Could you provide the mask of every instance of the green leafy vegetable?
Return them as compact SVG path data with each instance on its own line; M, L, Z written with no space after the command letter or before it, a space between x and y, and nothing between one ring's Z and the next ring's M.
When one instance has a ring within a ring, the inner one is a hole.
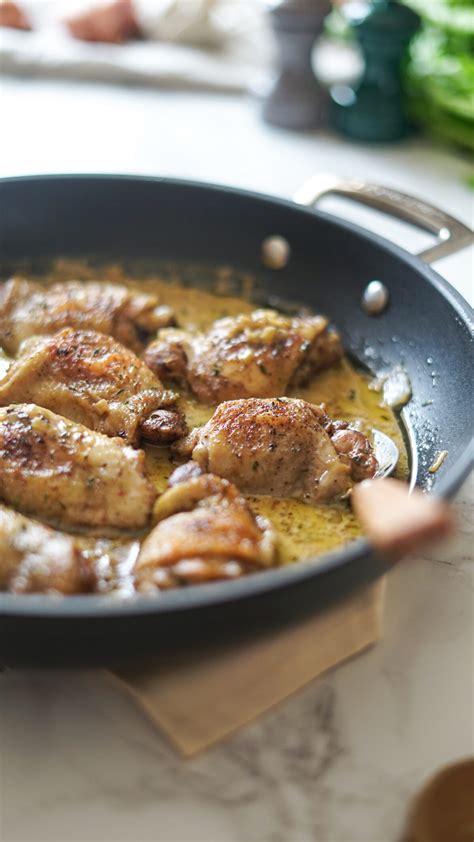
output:
M425 19L423 28L410 44L409 57L405 73L405 88L410 112L414 120L435 134L468 149L474 150L474 6L472 0L404 0Z

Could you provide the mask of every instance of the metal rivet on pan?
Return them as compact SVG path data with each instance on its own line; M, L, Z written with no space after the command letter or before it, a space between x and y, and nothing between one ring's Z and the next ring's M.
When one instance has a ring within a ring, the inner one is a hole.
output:
M277 235L273 235L265 238L262 243L261 259L265 266L272 269L279 269L283 268L287 265L290 258L290 254L291 250L288 242L284 237Z
M365 289L362 298L362 306L366 313L370 315L375 315L379 314L384 310L388 303L389 295L387 287L381 282L377 280L374 280L369 283Z

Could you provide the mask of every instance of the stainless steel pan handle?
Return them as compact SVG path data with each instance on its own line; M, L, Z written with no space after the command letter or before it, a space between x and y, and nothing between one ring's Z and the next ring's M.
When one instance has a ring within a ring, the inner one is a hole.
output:
M313 176L298 189L294 196L295 202L308 206L315 204L322 197L329 194L338 195L379 210L384 213L408 222L437 236L437 243L419 253L419 257L429 264L441 258L458 251L474 242L474 234L468 227L451 216L419 199L392 189L376 185L357 179L343 179L331 174L324 173Z

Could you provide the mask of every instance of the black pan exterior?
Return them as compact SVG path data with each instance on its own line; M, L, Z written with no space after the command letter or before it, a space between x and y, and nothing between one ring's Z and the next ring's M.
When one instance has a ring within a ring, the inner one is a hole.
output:
M402 362L410 377L414 395L403 417L418 455L417 483L444 496L452 496L467 474L471 465L472 387L472 321L470 308L445 281L420 261L382 239L325 214L311 211L287 202L239 191L171 180L112 176L52 176L0 180L0 261L3 267L52 256L111 258L115 260L179 260L230 265L256 274L265 299L296 300L328 314L342 331L347 349L375 373ZM166 593L156 597L141 597L122 603L99 596L58 599L42 596L21 597L0 593L0 664L109 664L151 655L172 646L244 634L312 612L379 577L388 567L363 540L313 563L302 563L237 581ZM266 269L261 262L262 239L277 234L288 239L292 258L282 271ZM368 281L383 280L390 292L390 306L380 317L368 317L360 307L361 295ZM432 475L427 469L441 449L449 454L438 474Z

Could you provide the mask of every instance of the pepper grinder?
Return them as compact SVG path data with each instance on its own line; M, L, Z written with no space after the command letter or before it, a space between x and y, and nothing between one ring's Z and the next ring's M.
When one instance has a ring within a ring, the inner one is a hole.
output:
M335 127L348 136L359 140L384 142L396 140L407 134L412 129L405 110L401 78L403 62L409 41L420 25L420 18L410 8L395 0L372 0L368 2L356 1L343 6L343 13L352 29L361 48L365 61L365 69L361 78L357 83L349 85L334 85L330 91L332 102L332 117Z
M272 89L264 102L262 113L265 121L271 124L292 129L307 129L317 127L323 123L326 114L327 94L319 84L313 72L311 58L315 41L322 31L324 19L330 10L330 0L283 0L283 2L272 3L270 10L271 20L277 43L279 66L278 74Z

